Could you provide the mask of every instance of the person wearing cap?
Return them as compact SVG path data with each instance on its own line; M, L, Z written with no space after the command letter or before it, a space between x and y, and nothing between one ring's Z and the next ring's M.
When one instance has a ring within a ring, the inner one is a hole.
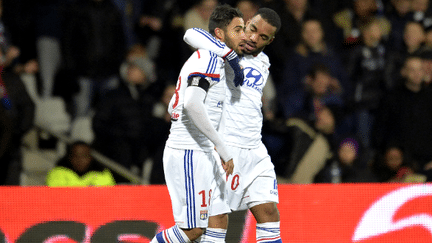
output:
M151 126L155 123L155 119L152 115L153 107L158 98L153 96L154 82L156 81L155 66L152 60L143 55L127 58L120 70L121 81L119 87L110 92L98 103L92 123L95 135L94 148L115 161L129 169L141 167L144 161L149 155L150 148L153 144L152 138L153 137Z

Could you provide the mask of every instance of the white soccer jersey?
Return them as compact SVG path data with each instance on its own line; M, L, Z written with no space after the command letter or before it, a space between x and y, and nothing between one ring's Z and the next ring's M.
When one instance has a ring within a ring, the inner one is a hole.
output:
M205 106L212 125L217 131L221 120L222 110L222 106L225 96L226 90L224 63L223 59L219 57L215 54L207 50L199 49L189 58L182 68L177 83L176 90L170 102L168 109L172 120L171 125L170 134L166 144L169 147L179 149L195 149L209 152L214 149L214 145L194 124L190 117L185 114L183 109L184 101L184 96L189 77L194 76L200 76L208 80L210 84L205 101Z
M217 215L225 213L227 204L234 211L249 208L265 202L278 202L277 182L273 164L267 150L261 140L261 132L263 119L262 110L262 101L263 89L268 79L270 63L268 58L263 52L255 56L247 55L241 58L240 64L244 69L244 82L242 86L235 87L233 82L234 74L230 66L226 65L225 69L226 73L227 93L224 104L222 120L219 131L221 133L233 156L235 163L233 174L218 181L217 186L214 187L210 215ZM187 43L195 47L208 49L221 56L226 56L232 50L203 30L194 28L186 31L184 39ZM220 165L220 174L225 175Z
M268 56L262 52L256 56L247 55L241 58L240 64L244 69L244 74L245 78L242 86L235 87L233 82L227 82L228 89L224 105L224 123L223 136L226 143L228 145L244 148L257 148L261 143L261 133L263 121L262 108L262 99L263 89L267 81L269 74L269 69L270 65ZM234 73L230 66L226 66L226 72L227 80L234 80Z

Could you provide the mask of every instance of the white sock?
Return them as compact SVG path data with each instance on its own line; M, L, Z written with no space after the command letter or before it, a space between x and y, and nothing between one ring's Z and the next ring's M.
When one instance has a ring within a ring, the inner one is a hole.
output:
M267 243L282 243L282 241L280 235L280 222L266 222L268 223L264 223L256 224L256 241L260 243L266 242Z
M189 243L191 242L185 233L176 225L168 229L164 230L160 232L152 239L150 243Z
M226 234L227 230L226 229L216 228L207 228L201 238L200 242L203 243L224 243L225 241Z

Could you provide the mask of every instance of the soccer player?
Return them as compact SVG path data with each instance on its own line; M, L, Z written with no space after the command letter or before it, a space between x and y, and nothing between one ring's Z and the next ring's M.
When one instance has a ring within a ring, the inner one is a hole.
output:
M175 225L156 234L151 243L162 242L178 243L191 242L197 239L208 225L208 212L211 195L211 188L222 160L223 169L228 174L232 174L234 165L231 153L227 149L223 141L217 132L222 114L222 107L225 97L226 90L224 59L207 50L197 49L183 66L178 79L175 93L170 102L168 110L171 115L172 122L169 136L164 150L163 161L165 179L170 196L174 215ZM245 42L244 25L241 12L227 5L221 5L216 8L210 17L209 29L216 39L231 43L235 50L231 50L225 58L235 69L240 70L240 78L236 80L242 81L244 77L238 64L238 58L235 51Z
M244 54L240 61L240 65L244 68L245 79L242 86L236 87L229 81L233 78L232 72L227 68L227 94L224 104L224 120L223 137L236 163L233 174L226 177L226 183L221 183L219 189L212 192L216 198L223 197L226 191L228 195L228 203L230 210L226 211L225 207L218 202L211 202L209 225L201 239L202 242L224 242L228 224L228 218L227 214L231 211L242 210L249 208L257 221L256 234L256 242L282 242L280 235L280 219L277 207L278 199L278 193L276 177L273 165L266 149L261 140L261 133L263 118L261 110L262 104L262 90L268 78L270 65L268 57L261 51L274 40L275 36L281 25L279 17L275 11L267 8L260 8L252 19L247 22L245 32L247 40L240 50L239 55ZM187 43L196 48L208 49L221 56L231 49L230 43L226 42L227 46L222 45L209 41L210 35L201 29L189 29L185 34L184 38Z

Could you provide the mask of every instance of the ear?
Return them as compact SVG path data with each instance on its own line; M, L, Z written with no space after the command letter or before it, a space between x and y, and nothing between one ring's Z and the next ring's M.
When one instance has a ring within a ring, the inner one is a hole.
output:
M214 31L217 39L222 40L220 41L224 41L224 31L222 29L218 28L217 27Z

